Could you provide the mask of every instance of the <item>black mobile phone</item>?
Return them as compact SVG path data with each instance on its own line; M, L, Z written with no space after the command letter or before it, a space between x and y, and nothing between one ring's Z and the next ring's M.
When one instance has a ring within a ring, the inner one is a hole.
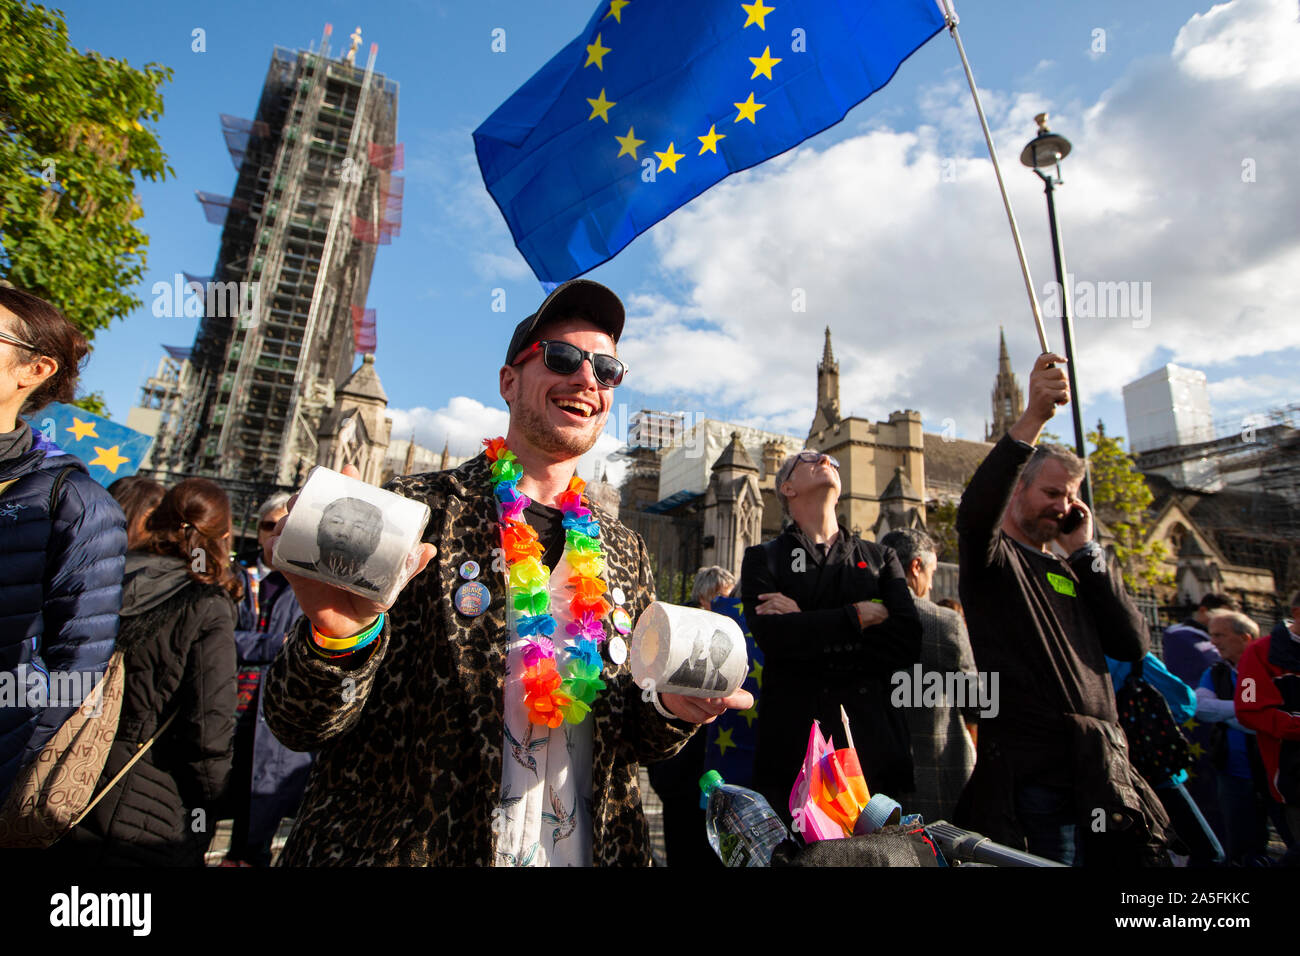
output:
M1071 507L1060 524L1060 535L1066 535L1073 533L1082 523L1085 517L1084 511L1076 505Z

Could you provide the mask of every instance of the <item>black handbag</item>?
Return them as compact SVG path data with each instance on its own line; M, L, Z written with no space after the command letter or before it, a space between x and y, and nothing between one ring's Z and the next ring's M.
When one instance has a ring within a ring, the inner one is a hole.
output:
M937 858L937 849L920 826L906 827L890 824L871 834L840 839L821 840L802 848L792 840L784 841L774 849L771 860L771 867L889 867L924 868L941 866Z

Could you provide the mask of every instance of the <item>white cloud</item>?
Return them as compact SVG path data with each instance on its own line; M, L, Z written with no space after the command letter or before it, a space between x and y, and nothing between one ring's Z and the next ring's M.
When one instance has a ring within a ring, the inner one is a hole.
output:
M1288 390L1294 391L1294 382L1278 376L1269 375L1247 376L1235 376L1215 382L1209 382L1207 388L1216 412L1238 410L1244 407L1258 407L1262 401L1280 394L1286 394Z
M1187 75L1204 80L1242 79L1249 89L1262 89L1282 85L1295 85L1297 76L1293 67L1296 39L1294 30L1282 29L1283 17L1288 15L1292 26L1297 18L1295 4L1284 0L1236 0L1236 3L1215 5L1207 13L1194 15L1180 31L1174 43L1173 54L1180 67Z
M479 252L474 257L473 262L476 273L480 276L491 281L500 280L509 280L520 281L530 279L533 273L521 255L509 256L488 252Z
M437 411L422 407L412 409L389 408L388 412L393 418L392 435L394 439L409 439L413 433L416 444L438 451L448 442L451 455L463 457L477 454L482 448L483 439L505 434L508 427L509 417L506 409L487 406L472 398L458 395Z
M905 133L881 127L823 149L804 147L720 184L657 227L653 237L662 262L684 294L633 297L622 346L642 392L738 405L767 426L802 431L813 418L815 368L826 324L832 327L843 412L879 419L898 407L921 409L929 430L951 416L963 437L982 437L997 354L997 327L1004 324L1012 361L1023 385L1038 346L996 184L961 76L950 74L925 91L919 104L924 125ZM1148 314L1076 318L1077 361L1084 396L1118 398L1121 386L1166 360L1203 369L1213 378L1216 365L1300 347L1296 275L1300 270L1300 200L1289 175L1300 147L1300 62L1294 0L1241 0L1193 18L1179 33L1169 56L1138 61L1096 103L1061 106L1051 125L1070 136L1075 146L1056 197L1068 265L1080 283L1133 282L1151 291ZM1018 164L1016 144L1028 141L1034 113L1055 108L1049 96L1035 90L983 92L1039 293L1053 276L1041 183ZM1061 349L1060 321L1047 320L1048 342ZM795 311L801 289L807 311Z

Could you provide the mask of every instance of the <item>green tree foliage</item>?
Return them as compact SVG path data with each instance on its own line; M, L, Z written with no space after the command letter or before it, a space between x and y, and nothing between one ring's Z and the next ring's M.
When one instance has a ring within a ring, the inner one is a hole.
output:
M955 526L958 504L958 500L942 500L928 516L926 530L936 544L937 560L954 563L958 562L958 538Z
M1143 476L1137 471L1133 457L1123 449L1123 439L1107 436L1099 421L1097 430L1087 434L1087 439L1095 448L1089 456L1091 486L1095 513L1115 536L1114 549L1126 586L1130 592L1173 584L1173 575L1163 566L1169 552L1162 542L1143 543L1149 530L1148 512L1153 496Z
M71 404L93 414L111 418L102 392L96 391L76 399Z
M147 236L133 225L144 214L134 190L136 173L150 181L173 175L153 128L164 108L159 87L173 75L171 69L152 63L139 70L93 52L80 53L70 45L63 13L19 0L0 0L0 193L5 204L0 212L0 277L57 305L88 338L143 303L130 292L143 279Z

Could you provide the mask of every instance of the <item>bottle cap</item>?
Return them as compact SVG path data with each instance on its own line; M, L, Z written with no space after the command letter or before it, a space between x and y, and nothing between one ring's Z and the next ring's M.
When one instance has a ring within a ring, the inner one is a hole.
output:
M699 782L699 786L703 794L707 795L719 786L723 784L724 780L719 772L715 770L710 770L701 776Z

